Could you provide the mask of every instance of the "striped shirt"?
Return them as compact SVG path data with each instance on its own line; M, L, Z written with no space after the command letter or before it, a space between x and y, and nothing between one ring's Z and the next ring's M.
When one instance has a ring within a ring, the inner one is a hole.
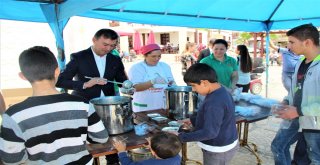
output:
M76 96L65 94L30 97L18 104L11 106L3 115L3 120L0 133L0 157L5 164L18 164L22 163L29 164L88 164L92 164L92 157L86 149L87 138L91 141L99 143L105 143L108 139L108 134L99 117L92 107L89 108L89 104L84 103L82 99Z

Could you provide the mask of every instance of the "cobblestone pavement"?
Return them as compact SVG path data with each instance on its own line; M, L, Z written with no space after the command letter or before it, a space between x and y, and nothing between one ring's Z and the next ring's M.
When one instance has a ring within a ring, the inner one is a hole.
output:
M257 153L262 161L261 165L270 165L274 164L273 160L273 156L271 152L270 147L271 142L274 137L277 130L277 125L280 121L280 119L274 119L270 118L250 124L249 127L249 142L257 144ZM280 101L286 94L285 90L281 83L281 66L270 66L269 71L268 98L276 99ZM232 165L253 165L257 164L256 158L249 150L242 146L230 164ZM171 66L173 74L178 85L185 85L181 73L181 64L175 61L175 55L163 55L162 61L166 62ZM193 142L188 144L188 158L193 160L197 160L202 162L202 154L201 149ZM263 73L261 78L264 85L262 90L261 95L265 97L266 95L266 75L267 74ZM126 71L130 68L133 63L131 62L129 63L125 63Z

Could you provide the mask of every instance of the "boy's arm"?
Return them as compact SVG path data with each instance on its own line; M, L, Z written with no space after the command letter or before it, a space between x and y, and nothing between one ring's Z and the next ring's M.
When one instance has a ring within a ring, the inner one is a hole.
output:
M0 137L0 157L4 164L20 164L25 163L28 158L28 157L24 143L25 143L21 129L17 126L19 125L7 115L3 113L3 121L1 126Z
M144 161L138 162L134 162L128 157L127 152L120 152L119 154L118 152L119 159L121 163L121 165L146 165L149 163L144 163Z
M231 88L232 90L236 89L236 85L238 81L239 77L238 75L238 71L233 71L232 75L231 76Z
M88 114L88 136L90 139L91 140L98 143L105 143L107 142L109 137L108 133L101 120L97 113L96 113L92 104L90 104L90 106Z
M231 88L232 90L236 89L236 85L238 81L239 78L238 73L238 67L237 62L234 58L233 63L233 69L232 67L233 71L233 72L231 76Z
M221 106L214 104L206 107L206 112L204 112L203 116L203 120L198 122L204 122L203 124L203 128L192 132L186 133L183 132L178 135L180 139L184 142L195 141L201 141L205 140L214 139L219 133L223 118L224 114L223 112L223 108L217 108ZM198 115L201 115L199 112L198 113Z
M278 46L277 48L271 40L270 40L269 44L270 42L270 46L273 50L278 51Z

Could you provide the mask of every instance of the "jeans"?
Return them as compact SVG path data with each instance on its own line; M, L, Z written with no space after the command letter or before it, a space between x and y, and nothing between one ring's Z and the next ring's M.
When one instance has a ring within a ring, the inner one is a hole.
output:
M320 133L318 132L314 133L308 132L303 132L303 134L305 138L307 145L307 151L309 158L311 161L311 165L319 165L320 163Z
M294 157L291 163L293 165L310 165L311 162L309 158L308 157L307 150L307 146L304 136L301 136L300 140L299 138L297 144L296 143L296 148L295 148L293 157Z
M291 85L292 81L292 77L293 73L287 72L282 72L282 83L285 88L287 91L288 92L289 92Z
M298 132L299 126L299 121L297 117L295 120L294 118L289 128L287 129L279 129L276 135L271 144L271 150L274 156L275 165L291 165L291 157L289 149L290 149L290 146L298 140L299 136L302 137L302 133L300 132L301 133Z

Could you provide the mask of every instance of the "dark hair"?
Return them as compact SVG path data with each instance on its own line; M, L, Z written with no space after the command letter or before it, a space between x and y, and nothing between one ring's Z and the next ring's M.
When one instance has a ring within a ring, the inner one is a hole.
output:
M213 44L213 46L216 44L221 44L225 45L226 48L228 48L228 44L226 40L222 39L216 39Z
M305 24L296 27L290 30L285 34L288 36L292 36L296 38L301 41L303 41L307 39L311 39L316 46L319 46L319 33L316 27L311 24Z
M240 68L242 72L247 73L251 71L252 69L252 61L247 48L245 45L238 45L237 48L238 52L239 50L240 60L240 67L242 68Z
M38 46L34 46L22 52L19 57L19 63L20 69L23 74L27 80L31 83L36 82L34 81L49 80L53 80L55 79L54 75L56 70L58 66L57 61L53 53L46 47Z
M218 81L217 75L214 69L209 66L209 65L201 63L197 63L197 64L192 65L186 72L184 76L184 81L187 83L193 83L200 84L200 81L203 80L208 80L209 82L214 83Z
M114 30L110 29L101 29L95 33L94 37L97 39L101 38L99 37L105 37L103 38L114 40L118 40L119 38L119 36Z
M159 157L163 159L165 159L173 157L177 155L180 151L182 146L181 142L177 136L173 134L165 132L157 132L151 139L151 148L157 155Z

